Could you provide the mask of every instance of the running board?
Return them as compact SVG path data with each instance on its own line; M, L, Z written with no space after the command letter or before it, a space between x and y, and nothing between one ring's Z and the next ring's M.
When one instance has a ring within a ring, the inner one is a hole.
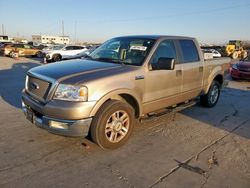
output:
M140 118L140 122L141 121L145 119L148 119L152 117L158 117L164 115L168 113L174 112L178 112L190 107L191 107L197 104L197 100L189 100L191 101L186 101L183 103L177 104L179 105L174 105L170 107L166 108L153 112L149 113L144 117Z

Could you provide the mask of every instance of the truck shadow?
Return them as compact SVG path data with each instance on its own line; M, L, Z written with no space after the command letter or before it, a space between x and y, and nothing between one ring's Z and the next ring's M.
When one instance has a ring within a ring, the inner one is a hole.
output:
M222 90L220 98L216 106L212 108L208 108L202 107L199 103L193 107L185 109L181 113L194 119L205 123L209 125L217 128L222 129L228 132L231 132L245 138L250 139L250 115L249 117L250 103L249 99L250 97L250 90L243 90L232 88L226 88Z
M30 69L39 65L39 64L29 62L25 63L14 63L10 69L4 69L0 70L0 81L1 79L0 86L0 95L4 101L13 106L17 108L21 108L21 92L24 87L25 83L25 78L26 72Z

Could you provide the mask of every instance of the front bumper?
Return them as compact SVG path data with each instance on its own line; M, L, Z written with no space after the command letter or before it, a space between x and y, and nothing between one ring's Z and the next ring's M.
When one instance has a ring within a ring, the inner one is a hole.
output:
M69 120L57 119L46 116L43 115L38 113L32 109L28 106L22 101L22 109L27 119L32 123L38 127L41 128L45 129L50 132L56 134L66 136L87 136L89 131L90 126L92 121L92 118L83 119L81 120Z
M59 101L53 100L45 104L42 104L34 99L30 96L23 90L22 97L22 108L25 115L27 119L37 126L45 129L52 133L67 136L87 136L89 131L90 126L93 118L89 116L92 109L96 102L85 102L81 103L77 102Z

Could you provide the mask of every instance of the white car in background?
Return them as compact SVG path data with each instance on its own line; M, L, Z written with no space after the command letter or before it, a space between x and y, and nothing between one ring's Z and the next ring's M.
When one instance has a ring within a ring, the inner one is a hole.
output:
M68 45L64 46L56 46L52 48L54 49L48 50L45 53L45 57L46 61L52 61L54 62L59 61L65 59L69 59L80 58L82 53L88 50L87 48L83 46L71 45Z
M48 46L42 49L42 52L44 55L47 54L48 51L50 51L54 50L55 47L63 47L66 45L51 45L53 46Z
M213 49L204 49L203 52L206 53L212 53L214 59L215 58L221 57L220 51L219 53L217 50Z

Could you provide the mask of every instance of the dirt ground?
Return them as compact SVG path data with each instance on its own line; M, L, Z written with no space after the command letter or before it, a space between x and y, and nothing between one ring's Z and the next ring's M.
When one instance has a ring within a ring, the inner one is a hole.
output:
M32 67L40 65L39 60L28 58L22 58L16 60L5 57L0 57L0 124L1 128L0 135L0 187L103 187L146 187L203 188L250 188L250 82L238 81L230 81L228 87L223 90L217 106L209 109L202 107L198 104L180 112L174 112L144 120L136 128L128 143L120 149L113 151L104 151L85 138L70 138L54 135L34 126L25 119L21 109L21 91L24 86L25 72Z

